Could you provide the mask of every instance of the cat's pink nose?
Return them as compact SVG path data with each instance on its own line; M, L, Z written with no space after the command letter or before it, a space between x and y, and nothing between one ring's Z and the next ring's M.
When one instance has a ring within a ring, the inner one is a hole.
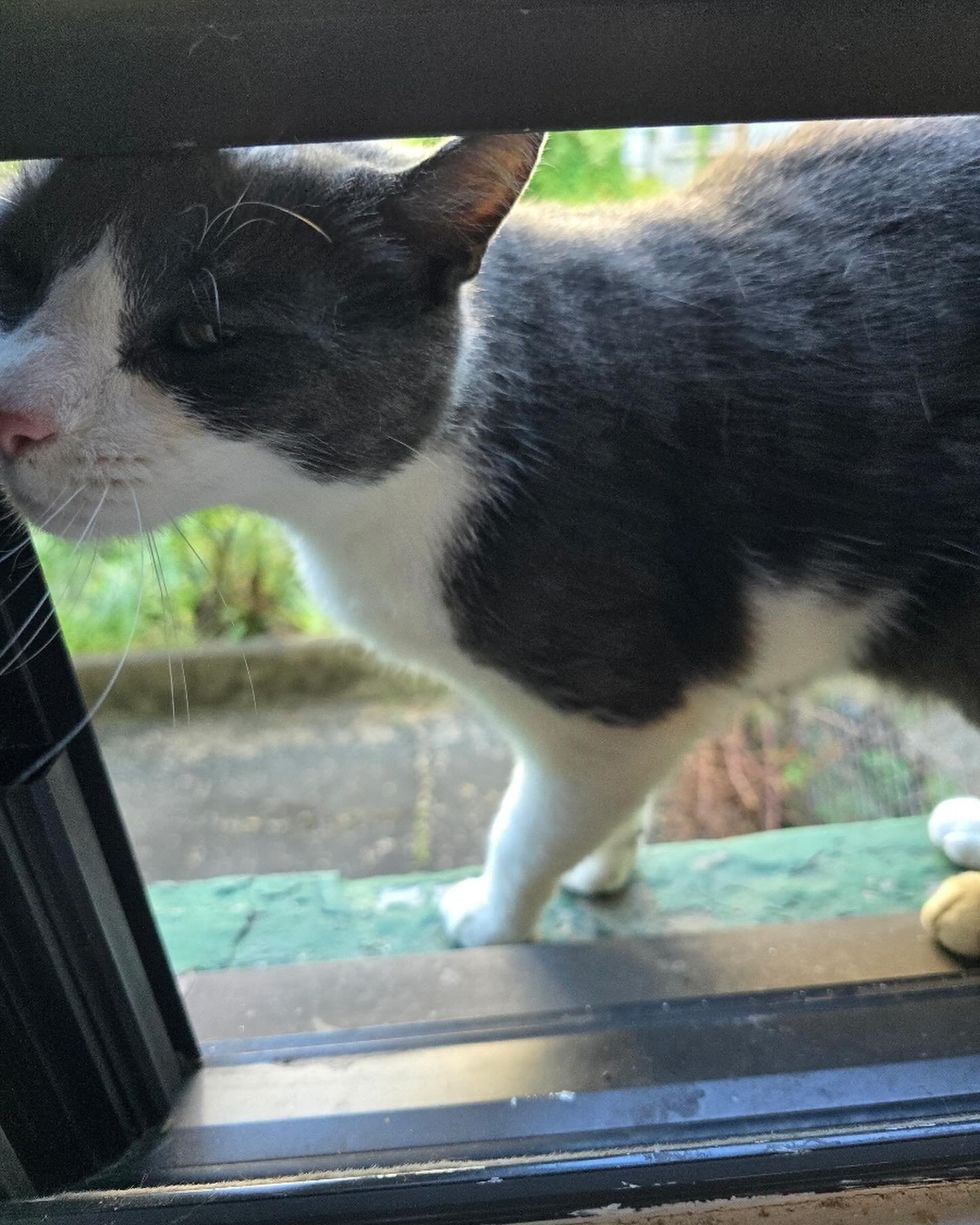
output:
M0 454L10 459L18 458L33 447L54 437L57 432L56 426L47 418L34 414L0 410Z

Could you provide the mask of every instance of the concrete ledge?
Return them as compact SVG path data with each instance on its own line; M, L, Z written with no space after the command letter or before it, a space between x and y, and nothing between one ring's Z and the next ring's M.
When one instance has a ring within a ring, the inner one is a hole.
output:
M254 700L263 704L314 698L342 698L381 701L442 695L446 691L433 680L407 670L386 666L357 642L341 637L299 637L286 639L254 638L239 644L215 643L181 650L170 655L165 650L132 652L100 711L111 716L170 716L174 700L179 713L185 705L184 683L190 708L251 709ZM120 657L115 654L78 656L74 663L84 697L91 705L106 691Z
M915 911L952 867L929 842L924 818L912 817L773 831L719 840L659 844L642 848L638 879L619 899L595 904L560 895L548 908L543 923L544 939L562 941L689 932L762 924ZM159 882L149 887L151 901L176 972L281 964L382 954L434 952L448 947L436 909L441 888L474 869L349 880L332 871L222 877L184 882Z

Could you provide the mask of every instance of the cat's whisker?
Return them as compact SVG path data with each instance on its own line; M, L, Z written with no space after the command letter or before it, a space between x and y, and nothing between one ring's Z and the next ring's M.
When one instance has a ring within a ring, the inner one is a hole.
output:
M202 315L206 314L202 305L197 286L196 285L192 278L188 278L188 282L195 304Z
M211 224L205 231L202 237L202 245L211 227L219 220L223 217L224 219L220 228L217 233L219 237L224 232L234 216L248 192L254 179L254 177L246 184L233 204L223 209L216 215Z
M31 630L36 616L42 611L49 600L47 591L26 616L19 629L12 634L7 642L0 650L0 661L13 650L15 661L27 649L54 614L54 604L36 627L34 632L26 642L21 642L22 637ZM66 583L59 599L63 598L69 590L76 574L81 559L79 558ZM77 552L77 546L68 557L70 561ZM6 664L0 675L7 670Z
M243 200L237 205L228 207L256 207L270 209L293 218L310 228L322 237L328 244L333 245L333 241L327 233L316 223L309 218L293 209L272 202L259 200Z
M45 651L62 633L58 611L67 612L80 600L90 577L98 556L97 546L91 550L88 566L79 584L72 604L64 608L65 597L74 581L77 568L72 573L61 596L54 602L51 612L42 622L37 631L28 642L24 643L19 654L6 666L0 670L0 676L28 665ZM54 616L56 624L53 632L29 656L22 655L35 640L42 629Z
M974 558L980 559L980 551L968 547L953 541L941 541L941 547L946 548L950 548L965 553Z
M0 607L15 594L30 578L34 574L41 568L40 563L36 562L20 580L12 587L8 590L6 595L0 601ZM78 552L79 545L84 537L84 532L77 542L66 560L70 561ZM79 507L75 511L65 526L67 529L71 527L77 519L79 512ZM6 556L11 557L21 550L29 541L25 541L23 545L13 550ZM77 570L77 563L76 567L69 579L69 585L74 575ZM32 619L35 613L32 613L28 619L28 622ZM7 558L0 558L1 562ZM1 658L4 651L0 651ZM20 632L23 632L24 626ZM91 526L91 520L89 526Z
M14 596L19 589L35 574L41 569L40 562L36 560L22 578L11 587L0 601L0 607ZM0 558L0 562L11 557L22 550L27 543L26 540L22 545L8 553L5 558ZM12 519L20 519L17 513L12 507L9 513ZM77 511L68 522L69 528L77 517Z
M929 558L947 565L956 566L970 570L980 571L980 562L969 560L962 558L956 558L937 552L923 550L917 555Z
M147 539L151 562L160 598L161 610L163 614L166 651L171 701L172 723L176 728L176 694L172 650L172 613L165 590L165 584L158 550L152 533L149 533Z
M204 217L204 222L202 232L196 245L195 249L199 249L205 238L210 227L209 216L209 210L204 202L192 204L182 210L182 214L186 214L197 210L198 209L202 210Z
M212 271L204 267L203 272L210 280L212 286L214 302L216 323L219 329L221 328L221 315L219 291L217 281Z
M265 217L254 217L246 220L240 223L222 237L211 249L212 256L216 254L224 245L230 241L242 230L248 226L257 223L261 223L274 226L276 223L274 219Z
M105 688L80 721L18 776L14 783L24 783L60 754L93 719L109 695L128 658L138 627L144 589L145 571L145 540L141 514L135 491L132 486L128 486L132 496L136 518L136 533L141 540L140 568L136 603L131 630L123 652L113 671Z
M35 525L38 530L42 530L62 511L67 507L82 490L85 486L80 486L62 504L53 510L48 513ZM22 543L0 555L0 563L10 560L24 549L31 539L28 535ZM19 518L16 511L12 510L14 517ZM62 486L57 498L66 486ZM75 520L70 520L69 525Z
M402 447L411 454L417 458L424 461L437 468L439 467L431 457L410 444L390 434L386 434L383 436L390 441Z
M46 592L27 616L20 628L10 638L6 645L0 648L0 661L14 649L14 656L0 671L0 675L4 675L22 662L23 655L50 621L56 616L56 603L64 599L70 590L84 556L80 551L81 547L92 528L109 492L109 486L106 485L104 492L69 555L69 561L77 557L76 562L58 601L52 603L50 609L35 627L34 631L26 641L20 642L24 634L31 630L34 619L50 599ZM90 560L89 573L93 564Z
M177 642L177 623L166 579L166 573L163 566L158 544L154 539L154 545L167 608L169 613L171 627L182 688L186 722L190 725L191 717L189 698L189 690L183 654Z
M184 542L194 557L214 583L215 590L223 607L229 612L230 607L220 587L215 580L213 572L180 526L175 518L171 525ZM257 714L258 709L256 693L250 667L244 648L241 648L241 654L254 710Z
M328 244L332 245L333 241L327 233L320 226L304 215L297 212L291 209L269 203L263 203L262 206L272 208L284 213L294 218L311 229L323 238Z
M362 473L349 465L340 464L327 450L304 445L303 453L294 457L301 467L315 476L321 471L313 461L318 461L334 472L357 479L362 478Z
M0 608L13 597L20 588L36 574L41 570L40 562L35 561L28 569L24 576L15 584L11 587L0 601Z
M873 547L884 547L885 541L878 539L840 532L833 532L833 538L835 542L840 540Z
M918 396L926 420L932 423L932 412L927 400L925 392L920 379L917 373L913 370L912 375Z
M258 171L256 170L251 175L234 203L220 210L205 228L198 245L200 249L212 227L224 217L223 223L218 231L219 236L223 233L239 208L242 204L245 197L253 185Z

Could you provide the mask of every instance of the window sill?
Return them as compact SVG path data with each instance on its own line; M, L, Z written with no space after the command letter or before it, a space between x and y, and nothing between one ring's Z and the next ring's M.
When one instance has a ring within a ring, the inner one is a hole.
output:
M159 1135L89 1190L14 1206L18 1220L59 1219L153 1225L193 1213L196 1221L498 1221L551 1219L616 1204L636 1208L739 1196L966 1176L980 1172L980 974L959 969L921 935L911 915L593 945L511 948L302 968L307 990L318 980L328 1015L347 1026L320 1033L213 1043ZM398 1023L378 1024L373 999L386 975L391 999L396 997L401 971L433 986L428 998L416 988ZM281 991L287 968L235 973L272 976ZM363 990L344 997L359 974Z

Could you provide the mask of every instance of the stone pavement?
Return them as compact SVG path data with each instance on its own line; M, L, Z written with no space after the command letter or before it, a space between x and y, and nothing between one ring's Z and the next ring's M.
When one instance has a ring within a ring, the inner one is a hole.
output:
M150 881L337 868L350 877L453 868L481 860L485 831L508 777L510 758L506 745L477 714L450 699L389 703L323 702L289 706L260 705L257 712L191 712L190 722L158 719L100 721L97 732L144 876Z
M333 869L348 878L451 869L477 863L482 858L486 829L509 774L509 751L500 737L474 709L451 697L418 697L386 701L321 700L280 704L261 700L257 710L217 712L191 706L191 719L110 719L99 722L99 737L144 874L149 881ZM899 706L903 728L891 754L916 753L937 775L936 786L945 794L980 790L980 735L943 707L925 713ZM879 768L863 785L880 791L875 797L858 794L856 779L828 762L822 788L841 793L835 821L885 813L898 816L924 812L932 801L908 791ZM700 813L690 812L682 823L666 822L668 836L698 836L705 828ZM868 709L871 698L855 690L854 709Z

